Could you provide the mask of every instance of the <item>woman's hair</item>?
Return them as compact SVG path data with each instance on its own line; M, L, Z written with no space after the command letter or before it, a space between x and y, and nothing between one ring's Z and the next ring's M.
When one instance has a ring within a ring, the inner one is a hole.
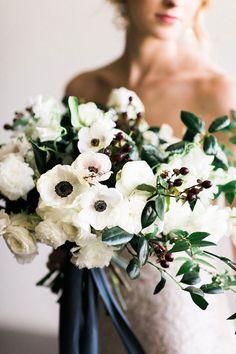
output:
M211 0L201 0L201 4L199 9L196 15L193 26L193 30L195 35L198 41L199 40L201 43L204 39L204 28L202 18L203 9L204 11L208 6ZM116 6L120 14L123 18L127 18L125 9L126 7L126 0L108 0L108 1Z

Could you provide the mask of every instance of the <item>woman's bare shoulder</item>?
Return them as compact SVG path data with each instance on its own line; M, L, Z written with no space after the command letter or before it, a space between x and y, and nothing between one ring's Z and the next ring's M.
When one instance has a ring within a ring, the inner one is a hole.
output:
M112 88L112 77L113 69L115 62L105 66L94 70L81 73L76 76L66 84L65 93L68 97L70 95L85 99L87 101L93 101L105 104L108 96Z

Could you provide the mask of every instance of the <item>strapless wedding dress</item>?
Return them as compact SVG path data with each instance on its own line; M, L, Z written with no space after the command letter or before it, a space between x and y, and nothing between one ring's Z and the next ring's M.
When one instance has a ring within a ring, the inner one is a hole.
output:
M234 354L236 351L236 339L234 326L232 321L226 321L227 316L232 315L232 310L229 310L225 294L213 295L208 295L209 303L207 310L203 311L196 306L192 301L189 294L183 291L169 278L163 291L157 295L153 295L153 290L159 279L159 272L148 264L142 269L141 276L138 280L130 281L131 291L125 291L125 296L128 310L126 314L135 333L147 354ZM117 334L109 317L106 313L102 304L100 303L99 325L100 327L100 350L99 354L127 354Z

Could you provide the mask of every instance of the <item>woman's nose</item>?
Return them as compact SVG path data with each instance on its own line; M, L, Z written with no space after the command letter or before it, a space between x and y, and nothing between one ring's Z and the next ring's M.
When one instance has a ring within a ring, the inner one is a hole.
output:
M183 4L185 0L163 0L163 2L164 6L169 7L174 7L179 6Z

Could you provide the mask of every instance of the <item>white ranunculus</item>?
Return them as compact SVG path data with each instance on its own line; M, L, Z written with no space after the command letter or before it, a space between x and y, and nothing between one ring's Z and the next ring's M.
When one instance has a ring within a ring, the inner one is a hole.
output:
M99 119L103 118L103 111L98 108L95 103L91 102L87 102L89 103L80 104L78 107L78 112L79 122L81 126L89 127Z
M32 215L30 215L22 213L17 213L19 214L11 214L10 217L10 222L12 226L20 226L27 229L27 230L32 231L34 230L34 228L38 222L39 217Z
M37 254L37 245L35 240L31 233L25 228L21 226L15 226L9 225L11 226L8 226L4 235L4 238L9 248L19 261L31 261L33 257Z
M143 137L145 140L145 144L150 144L156 146L159 144L159 139L158 135L154 132L150 130L148 130L143 133Z
M134 233L138 233L140 232L142 228L141 221L141 216L144 206L145 208L146 202L146 198L142 196L134 195L134 196L127 198L122 201L122 204L120 210L120 216L118 220L117 221L117 225L126 231L132 234Z
M100 238L94 238L96 239L91 239L87 244L82 247L77 247L73 249L72 250L73 256L71 260L73 264L74 264L80 268L85 268L85 267L89 269L96 267L102 268L103 267L108 266L115 251L114 247L109 246L102 242Z
M111 227L116 225L117 220L119 217L119 206L122 200L122 195L117 189L113 188L108 188L107 186L99 184L95 184L88 192L81 194L80 202L81 212L79 213L80 219L85 221L92 226L95 230L101 230L107 227Z
M78 196L89 188L89 185L82 185L79 181L78 177L75 170L71 166L63 165L57 165L54 167L45 173L46 174L41 175L37 183L37 189L39 193L41 198L47 206L57 207L62 208L67 208L76 207L78 203Z
M100 181L104 181L110 178L112 172L110 171L112 166L110 159L107 155L100 153L96 153L92 151L88 151L79 155L76 159L72 164L72 166L76 171L78 175L80 182L83 183L85 182L90 184L94 184Z
M36 226L35 231L36 239L41 242L54 248L55 249L59 247L65 243L68 239L69 238L66 233L63 229L61 224L60 223L56 223L50 220L45 220L41 222Z
M122 88L112 90L110 95L108 99L107 105L108 107L112 107L118 111L120 113L127 112L129 120L130 119L136 119L138 113L143 113L146 111L142 102L135 92L129 90L123 87L120 87ZM131 97L131 102L130 100Z
M184 230L190 233L197 232L208 232L211 236L208 237L207 240L216 243L223 237L228 235L229 221L228 214L227 210L215 205L204 206L199 200L192 212L188 203L183 204L172 199L169 211L165 214L164 223L164 228L163 233L165 234L169 233L172 229L179 229Z
M9 216L4 210L0 210L0 236L4 235L5 232L8 225L9 226L10 224L10 220Z
M137 186L142 184L155 185L155 177L152 170L148 164L144 161L130 161L125 164L122 169L120 174L120 178L117 182L116 184L116 188L124 195L128 196L134 191Z
M34 188L34 183L33 179L34 171L30 168L28 164L23 161L24 160L14 154L9 154L0 163L0 192L10 200L16 200L20 198L20 197L24 198L30 190Z
M23 157L21 158L26 157L28 153L32 150L32 146L31 145L28 141L24 133L22 132L14 132L14 134L11 138L11 142L7 144L2 146L0 149L0 161L7 157L7 155L12 154L16 156Z
M60 125L62 115L65 111L61 103L60 103L53 98L45 98L41 95L40 95L33 99L33 104L32 108L35 115L36 121L35 125L36 135L40 140L41 142L48 141L53 141L57 139L60 139L61 135L62 129Z
M92 124L90 128L86 127L81 129L78 134L78 148L81 153L87 151L92 151L96 152L102 149L102 148L106 148L110 144L114 137L114 133L113 129L115 125L115 124L112 120L108 119L107 120L103 119L99 119L93 124Z

